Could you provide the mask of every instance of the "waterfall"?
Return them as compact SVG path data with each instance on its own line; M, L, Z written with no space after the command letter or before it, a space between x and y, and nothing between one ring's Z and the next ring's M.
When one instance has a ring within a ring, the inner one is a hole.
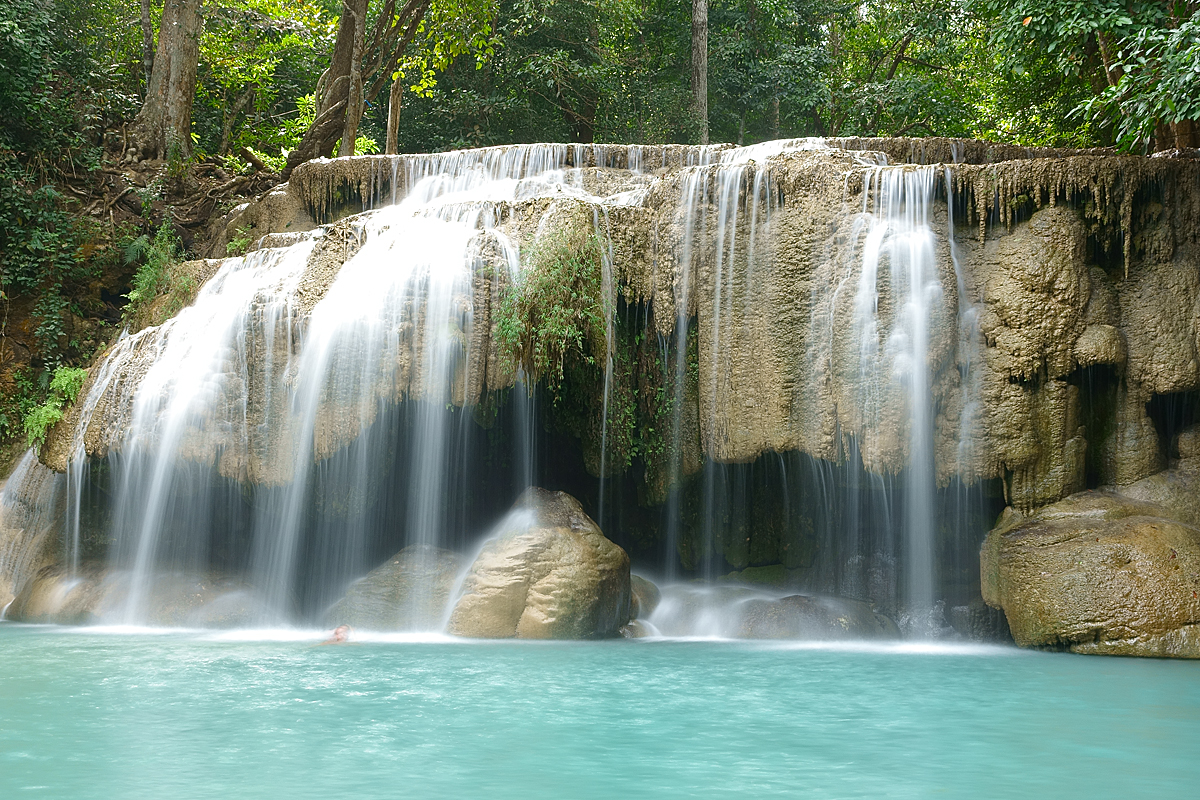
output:
M138 374L135 384L116 390L132 410L115 465L114 561L133 573L124 621L146 620L154 574L166 569L202 569L213 547L212 532L223 524L247 528L252 542L244 570L271 614L287 613L297 604L305 579L332 587L311 602L319 605L332 599L340 582L370 565L365 529L372 484L393 449L398 412L408 415L407 484L402 503L406 544L445 546L448 508L468 445L460 429L468 416L454 411L477 394L487 353L477 353L473 297L475 277L493 266L514 281L521 268L518 248L502 229L502 206L517 199L550 195L597 199L583 189L579 170L564 170L568 160L604 162L608 155L557 144L440 154L414 159L391 163L389 196L395 203L318 231L286 249L262 250L225 262L188 308L164 325L122 340L103 364L104 373ZM514 471L518 489L533 482L535 398L529 392L515 400L519 463ZM115 387L96 380L83 404L88 412ZM258 484L248 510L236 482L248 479ZM316 556L325 577L302 575L301 565ZM382 431L347 449L362 431L381 425ZM403 413L394 408L398 394L409 401ZM612 292L611 267L605 266L605 287ZM231 483L212 482L211 468ZM85 459L74 458L72 476Z
M936 167L886 166L886 159L863 154L860 208L843 211L844 240L828 251L822 274L829 282L815 287L809 301L814 346L802 371L817 375L822 361L852 389L837 408L842 446L839 472L828 462L790 466L781 455L774 473L785 516L815 490L823 515L825 550L842 553L815 582L816 588L857 598L881 594L880 579L900 585L896 600L918 627L929 627L937 584L935 542L938 522L934 419L937 403L931 379L931 328L945 318L943 281L959 276L948 294L963 303L960 351L967 354L977 341L956 260L953 276L939 271L938 247L953 246L953 219L948 219L948 237L939 244L933 228ZM708 360L700 362L702 403L739 395L731 365L737 337L753 342L754 309L762 307L760 272L768 277L774 267L772 216L775 200L769 158L783 153L824 148L821 139L769 143L726 151L711 168L694 168L681 179L680 204L683 232L676 265L675 371L672 386L672 485L665 521L669 571L680 540L680 439L689 317L698 305L691 296L698 249L706 277L702 302L711 312L698 333ZM718 530L729 527L730 501L752 478L708 458L703 469L703 520L696 569L711 578ZM905 454L897 474L877 466L882 438ZM960 441L969 446L970 410L962 416ZM703 435L721 441L731 432L712 428Z
M63 478L38 463L35 451L31 449L25 452L0 491L0 620L15 597L40 565L43 547L59 523L59 500L63 493Z
M934 601L934 512L935 474L933 450L933 414L929 372L929 325L932 306L941 300L942 291L936 265L931 217L935 171L932 167L912 169L880 167L869 177L873 188L863 196L874 202L863 246L863 265L855 306L861 358L860 370L870 375L866 385L877 403L877 387L891 383L901 386L905 400L909 459L905 493L905 602L911 614L929 613ZM881 331L878 288L881 268L887 269L897 308L890 330ZM886 412L881 408L875 409L877 416Z
M193 303L164 324L122 336L93 370L68 447L62 534L66 565L78 570L85 528L109 540L110 567L130 574L122 621L137 624L151 618L159 574L233 575L252 590L261 620L312 618L339 598L348 583L404 547L468 549L524 488L560 479L564 435L584 441L590 486L569 475L609 535L621 538L627 492L614 449L629 433L611 427L631 391L620 308L638 308L637 336L652 336L662 360L664 491L654 512L661 537L653 546L664 572L714 579L773 557L803 587L875 602L885 611L930 620L939 595L938 534L945 477L975 458L978 324L954 241L953 205L938 202L939 175L950 198L951 175L937 167L889 166L883 154L845 150L808 138L744 146L524 145L435 154L315 162L298 169L288 190L321 224L273 246L213 264ZM532 246L565 230L596 238L605 350L595 356L594 430L551 431L545 425L557 402L496 348L502 292L521 283ZM956 419L957 463L946 463L940 410L952 395L964 410ZM88 511L103 480L105 513ZM773 347L791 336L804 344L790 351ZM412 594L414 620L428 600Z

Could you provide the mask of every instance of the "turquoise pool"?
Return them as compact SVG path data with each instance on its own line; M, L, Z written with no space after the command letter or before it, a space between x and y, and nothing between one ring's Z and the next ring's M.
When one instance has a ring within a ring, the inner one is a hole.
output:
M153 632L0 625L0 798L646 798L805 797L818 798L1195 797L1200 795L1200 663L1083 657L977 646L822 647L716 641L620 641L589 643L482 643L385 639L338 647L313 647L316 631Z

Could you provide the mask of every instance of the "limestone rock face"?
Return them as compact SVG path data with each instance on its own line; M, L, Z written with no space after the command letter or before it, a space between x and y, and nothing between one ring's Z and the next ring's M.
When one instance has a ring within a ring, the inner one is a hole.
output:
M462 564L462 557L455 553L425 545L414 545L404 549L367 575L351 585L344 596L325 614L325 624L330 627L346 624L359 629L379 631L424 630L440 629L443 623L448 601Z
M480 638L582 639L615 636L630 617L630 587L629 558L623 550L604 537L597 524L584 513L578 501L564 493L531 488L524 493L495 536L487 541L468 571L448 624L450 634Z
M53 534L61 523L62 511L59 501L62 478L38 463L35 453L31 449L23 457L12 474L0 489L0 615L9 606L25 585L52 557L49 546L54 540Z
M240 205L234 209L216 224L217 235L213 238L209 247L209 257L218 258L226 256L228 243L237 236L251 239L251 249L278 246L278 237L312 230L316 226L311 216L295 192L289 192L286 185L266 194L253 203Z
M101 565L84 565L75 576L62 566L47 566L27 583L8 610L7 619L31 623L84 624L125 622L125 608L130 590L130 576L128 572L109 569ZM270 617L250 590L236 582L219 576L203 575L168 574L155 577L146 589L145 616L137 621L154 626L175 627L234 627L271 622Z
M1193 526L1200 508L1200 475L1187 469L1175 469L1147 478L1122 491L1088 491L1071 496L1028 517L1010 513L988 536L981 555L982 592L989 605L1004 609L1014 640L1021 646L1062 647L1081 653L1200 658L1200 529Z
M1200 529L1200 458L1193 457L1180 460L1175 467L1147 477L1119 489L1120 495L1129 499L1160 506L1169 518ZM1180 436L1181 442L1192 437L1194 428Z

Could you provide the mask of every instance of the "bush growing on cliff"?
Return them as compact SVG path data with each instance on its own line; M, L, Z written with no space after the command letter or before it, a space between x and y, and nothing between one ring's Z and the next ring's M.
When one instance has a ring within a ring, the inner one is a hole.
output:
M529 252L520 276L504 290L498 315L497 336L501 347L533 381L544 380L553 388L562 383L566 358L575 355L590 365L606 353L606 320L612 312L604 307L601 245L595 234L576 244L563 232L542 236Z
M152 238L147 235L138 236L126 247L125 258L127 263L141 262L133 278L131 290L126 296L129 301L124 312L127 321L137 314L145 305L169 288L169 267L182 258L182 245L171 224L165 221Z
M24 426L28 447L41 446L44 442L48 430L62 418L65 408L75 401L87 376L87 370L66 366L57 368L50 383L49 396L44 403L33 408L25 417Z

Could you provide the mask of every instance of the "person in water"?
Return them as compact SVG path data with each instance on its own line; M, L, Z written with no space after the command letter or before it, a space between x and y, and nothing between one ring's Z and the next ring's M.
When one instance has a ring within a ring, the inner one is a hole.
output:
M351 627L347 625L340 625L333 630L330 638L320 643L322 645L344 644L348 642L348 638L351 631Z

